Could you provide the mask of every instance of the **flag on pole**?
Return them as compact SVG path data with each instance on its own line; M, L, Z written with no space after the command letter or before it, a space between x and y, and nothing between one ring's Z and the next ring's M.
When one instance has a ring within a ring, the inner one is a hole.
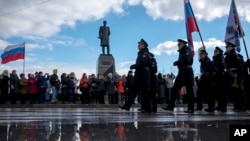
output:
M237 10L235 3L235 2L236 1L232 0L230 8L228 20L226 29L225 40L223 41L228 42L235 44L237 48L237 50L239 53L241 49L240 46L240 41L239 39L244 36L244 32L240 22Z
M4 51L1 56L2 60L1 63L4 64L9 63L7 62L15 61L20 59L24 59L25 57L25 43L21 43L21 44L12 45L8 45L4 50Z
M186 28L187 34L188 46L191 50L193 55L194 55L194 49L193 45L192 32L199 32L199 29L194 15L193 12L191 5L189 1L190 0L184 0L184 8L185 12Z

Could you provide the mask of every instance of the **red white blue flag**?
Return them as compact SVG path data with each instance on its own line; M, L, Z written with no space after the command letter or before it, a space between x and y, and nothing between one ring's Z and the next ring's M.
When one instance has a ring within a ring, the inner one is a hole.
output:
M238 49L236 49L239 53L241 49L240 46L240 41L239 39L245 35L242 27L240 22L237 10L235 3L235 2L236 1L232 0L230 8L228 20L226 29L225 40L223 41L228 42L235 44L237 48Z
M187 38L188 42L188 46L191 50L193 55L194 55L194 49L193 45L192 32L199 32L199 29L194 15L193 12L191 5L189 1L190 0L184 0L185 17L186 23Z
M8 45L4 50L4 51L1 56L2 60L1 63L4 64L9 63L7 62L15 61L20 59L24 59L25 57L25 43L21 43L21 44L12 45Z

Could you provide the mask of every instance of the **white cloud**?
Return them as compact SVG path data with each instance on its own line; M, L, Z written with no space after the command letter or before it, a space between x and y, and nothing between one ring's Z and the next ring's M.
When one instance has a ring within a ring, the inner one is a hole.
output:
M177 54L177 42L171 41L166 41L163 43L161 43L156 46L156 47L151 49L151 52L155 54L156 55L160 55L164 53L169 55L173 54ZM210 38L206 41L204 41L204 44L206 48L214 48L216 46L224 46L224 42L215 38ZM200 42L194 41L194 50L197 51L198 49L198 48L202 47L202 43Z
M146 9L147 14L154 18L152 19L157 19L161 18L167 20L177 20L184 19L184 0L142 0L142 4ZM190 0L193 10L195 14L198 19L203 19L207 21L211 21L218 18L228 15L231 1L227 0L198 0L200 1L194 0ZM242 17L249 22L250 22L250 16L249 1L241 1L237 0L236 3L239 14Z
M102 18L111 13L124 15L126 6L141 5L145 7L146 13L154 19L177 20L184 19L183 0L83 0L74 0L73 2L68 0L50 0L47 2L31 7L28 6L41 2L41 0L27 0L17 1L1 0L0 3L1 10L0 11L0 37L5 38L10 38L15 36L19 36L30 39L46 38L55 35L61 31L61 27L64 26L74 28L77 21L84 22L97 20ZM209 21L228 15L230 4L230 0L198 0L200 1L190 0L194 11L197 18ZM248 1L242 1L238 0L236 2L240 16L244 19L250 22L250 10ZM80 42L81 44L86 42Z
M91 21L99 19L110 13L115 13L117 14L125 12L122 7L126 0L83 0L85 1L79 0L70 1L68 0L51 0L45 3L38 5L25 9L25 7L38 3L40 1L33 1L29 0L17 1L1 0L0 3L1 10L0 11L0 27L1 32L0 36L7 38L15 36L22 36L24 37L29 36L48 37L54 35L60 31L61 26L75 27L76 21L86 22L84 21ZM11 14L4 15L12 11L18 11ZM19 11L16 9L23 9Z

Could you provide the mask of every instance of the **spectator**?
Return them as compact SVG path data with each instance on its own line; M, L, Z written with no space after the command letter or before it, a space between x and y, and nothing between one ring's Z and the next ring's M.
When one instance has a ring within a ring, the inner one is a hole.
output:
M74 97L76 85L75 82L76 77L75 79L75 74L71 72L69 76L68 83L68 94L69 102L71 103L75 103L75 97Z
M21 104L25 104L27 99L28 89L28 81L23 73L21 75L20 73L20 78L19 82L20 86L20 96Z
M117 86L118 100L118 104L123 104L124 99L125 83L122 77L120 76L119 76L116 86Z
M167 100L168 98L167 104L171 98L172 89L174 85L174 81L175 77L174 74L170 73L172 74L168 74L166 78L166 83L168 91L168 92L167 98L168 96ZM180 98L176 98L178 99L177 102L179 100L180 102ZM178 97L180 97L179 94Z
M18 97L20 92L19 83L19 79L16 73L16 69L15 71L14 69L10 75L10 84L11 88L10 86L11 100L11 104L16 104L16 101Z
M164 104L165 93L164 86L164 81L161 73L158 74L158 80L157 78L158 82L157 80L158 84L157 82L158 86L157 92L158 94L158 100L159 104Z
M0 103L3 104L6 102L8 94L9 88L9 78L10 80L8 70L4 70L2 74L2 78L1 91Z
M53 75L51 75L50 80L50 81L52 88L52 95L51 102L52 104L56 104L57 102L58 91L60 87L60 83L57 73L57 69L54 69L53 71Z
M97 88L98 88L97 84L97 80L94 73L93 75L92 73L90 80L89 78L90 87L91 101L91 103L94 103L94 101L97 105Z
M38 93L37 82L34 75L32 74L28 74L28 88L29 98L30 104L35 104L38 99Z
M81 99L82 103L81 101L81 104L88 104L89 102L89 81L87 77L86 73L83 73L82 77L80 81L79 88L80 86L80 91L82 92Z
M105 83L104 76L103 75L99 75L97 83L98 87L98 96L99 104L105 104L104 98L105 96L106 91L105 87Z
M115 89L115 85L113 80L111 79L113 78L112 73L109 73L106 79L106 93L108 94L109 104L115 104L115 92L116 94Z
M45 97L47 85L46 79L44 75L43 76L43 72L39 72L37 78L38 92L38 96L39 104L41 104L45 102Z
M62 73L61 78L61 86L62 84L61 88L62 100L62 104L64 104L66 99L67 99L68 91L68 79L66 73Z
M50 81L50 75L47 73L45 74L46 78L47 85L46 92L46 101L50 101L50 97L51 91L52 90L51 87L52 87Z
M129 100L131 98L132 94L133 79L133 72L131 71L129 71L126 79L126 85L125 83L126 87L126 89L127 93L126 91L127 95L128 95L126 100L125 101Z

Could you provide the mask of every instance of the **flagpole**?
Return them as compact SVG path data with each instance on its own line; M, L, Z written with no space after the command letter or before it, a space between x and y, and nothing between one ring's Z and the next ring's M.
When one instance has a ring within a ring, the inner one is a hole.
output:
M206 49L203 41L203 39L200 32L200 30L198 26L197 21L196 21L196 18L194 14L193 9L192 9L191 4L190 4L190 8L192 13L192 15L194 15L194 16L193 16L195 20L194 19L197 28L198 27L199 30L198 32L199 33L199 37L200 37L201 41L205 51L206 51ZM189 2L190 3L190 2Z
M25 50L25 41L24 44L24 54L23 67L23 74L25 74L25 53L26 55Z

